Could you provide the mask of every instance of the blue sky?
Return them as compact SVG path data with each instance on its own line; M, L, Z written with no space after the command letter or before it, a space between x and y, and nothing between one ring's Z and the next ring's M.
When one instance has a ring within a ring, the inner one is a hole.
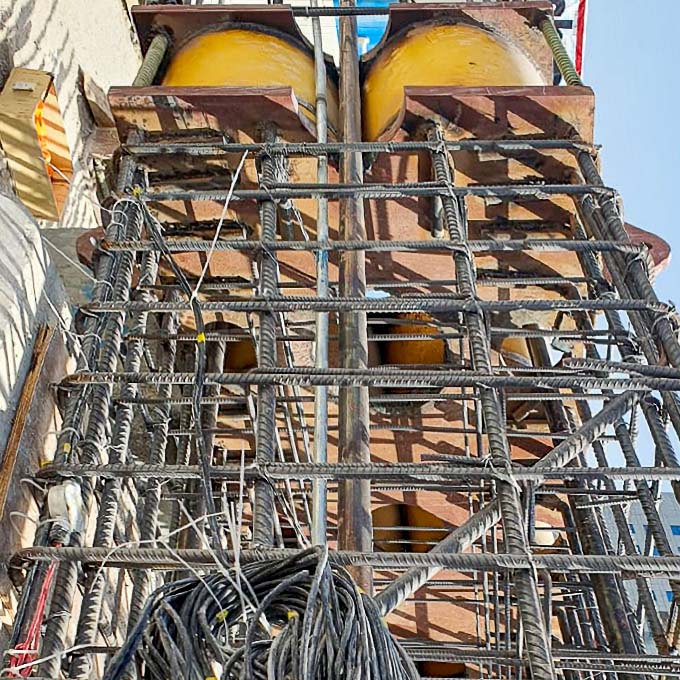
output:
M680 195L680 137L677 131L677 109L680 104L678 81L680 74L680 45L675 34L680 21L680 0L590 0L584 75L584 81L594 89L596 97L596 141L602 145L603 175L605 182L619 191L623 197L627 221L660 235L670 243L673 253L671 266L660 275L655 285L660 299L680 302L680 235L674 203ZM643 464L652 464L654 448L644 424L636 447Z
M675 299L680 304L680 229L674 204L680 196L680 136L678 126L680 63L680 42L677 37L677 28L680 24L680 0L590 0L584 75L584 81L594 89L596 96L596 141L602 145L603 175L606 183L616 188L623 197L627 221L660 235L670 243L674 254L671 268L659 276L656 286L661 300Z

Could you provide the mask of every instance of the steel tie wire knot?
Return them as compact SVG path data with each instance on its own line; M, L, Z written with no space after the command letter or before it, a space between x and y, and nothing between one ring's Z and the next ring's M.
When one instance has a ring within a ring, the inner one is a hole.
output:
M627 280L630 275L632 266L637 263L640 263L643 267L645 271L645 275L649 278L650 274L649 267L649 260L648 251L645 245L645 249L627 257L623 275L624 280Z
M669 321L674 328L677 335L680 328L680 323L677 311L675 305L671 300L666 303L667 309L664 313L661 312L657 313L655 320L652 322L651 331L655 332L657 326L660 321Z

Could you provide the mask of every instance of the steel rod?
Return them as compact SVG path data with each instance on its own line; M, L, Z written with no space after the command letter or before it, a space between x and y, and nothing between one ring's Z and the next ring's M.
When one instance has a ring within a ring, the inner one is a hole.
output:
M339 94L342 141L348 143L360 142L362 136L357 24L355 15L343 15L339 21L340 64L340 81ZM366 385L355 384L341 387L339 395L339 411L338 456L342 463L370 463L370 432L369 391ZM338 545L341 549L371 551L373 542L370 480L354 480L344 482L339 489L338 506ZM345 199L340 204L340 235L346 241L363 242L367 239L363 201L368 185L363 185L363 157L359 151L342 155L340 166L340 182L356 190L345 193ZM344 370L365 370L368 365L368 336L366 311L357 306L345 309L340 318L340 359ZM340 296L363 297L366 292L366 268L365 253L360 250L344 252L340 258L339 286ZM372 571L366 567L353 570L353 575L365 592L372 593ZM340 8L355 8L355 0L340 0Z
M440 567L444 569L462 572L546 569L552 572L584 574L621 572L651 578L680 574L680 556L667 557L645 556L549 554L520 555L505 553L393 553L346 551L330 551L329 563L347 566L369 566L382 569L406 569L412 567ZM11 558L14 566L35 561L56 561L62 563L80 562L94 566L104 563L115 568L153 568L165 570L185 569L187 565L204 568L215 567L216 557L214 551L185 549L176 550L122 547L113 551L109 548L85 547L57 547L35 546L20 550ZM282 559L296 555L298 551L291 549L245 549L239 553L240 564ZM224 551L225 562L233 564L235 557L233 551Z
M505 419L499 391L481 382L478 386L487 442L492 463L505 473L506 479L499 481L497 494L502 521L505 547L513 554L526 554L531 551L524 526L520 497L517 486L512 477L510 446L504 428ZM533 572L518 572L515 576L515 593L522 623L531 672L534 680L551 680L556 677L550 652L549 637L541 610L536 577ZM474 367L483 372L491 373L490 345L486 334L485 319L481 310L474 309L466 313L465 324L468 330L469 346ZM451 240L464 240L468 237L466 225L454 192L450 191L442 196L443 216L445 227ZM453 257L459 292L464 297L477 302L474 266L471 256L463 252L454 252ZM448 155L441 151L433 151L431 155L435 179L451 189L454 185ZM428 129L428 139L432 142L442 141L441 132L433 126Z
M285 184L272 181L258 189L236 189L231 194L231 201L276 201L300 199L325 198L329 200L355 199L399 199L409 197L425 197L450 195L450 190L457 197L470 196L504 200L527 199L546 200L552 196L575 196L594 195L611 196L615 193L613 189L598 185L563 184L525 185L475 185L450 189L438 182L423 182L415 184L388 184L348 182L324 185ZM141 196L143 200L152 202L169 201L225 201L228 192L222 190L207 190L163 189L150 186ZM344 158L351 157L359 152L345 154Z
M213 312L226 311L259 312L270 310L274 312L294 312L299 311L332 312L358 311L365 312L399 312L420 311L433 313L450 312L507 312L519 310L539 311L652 311L659 314L671 314L675 312L669 304L654 303L641 299L552 300L542 299L498 300L465 299L452 295L431 295L406 296L401 298L388 297L382 299L362 297L340 297L321 299L315 297L273 296L269 298L235 299L202 302L202 310ZM159 302L152 305L137 301L123 302L113 301L109 302L96 302L83 305L83 309L91 312L152 311L159 313L189 311L189 302Z
M469 250L473 252L577 252L581 251L602 252L614 251L631 254L642 254L648 251L647 246L628 243L619 243L608 241L553 239L536 239L532 238L500 240L470 240L460 243L449 239L434 238L426 241L386 241L356 240L352 241L320 239L316 241L295 241L289 240L259 241L232 239L214 242L210 239L198 240L181 237L176 240L169 239L167 245L169 252L249 251L320 251L324 252L345 251L388 252L397 251L436 251ZM139 251L158 250L152 241L120 241L110 242L103 240L98 244L102 250L109 251L128 250ZM320 198L319 204L325 200Z
M313 35L315 71L316 115L317 143L326 144L328 128L327 113L327 73L323 49L321 23L317 15L311 19ZM319 298L329 298L329 279L328 256L325 248L329 237L328 202L322 198L317 202L317 238L319 247L316 251L316 293ZM319 464L327 463L328 425L328 386L319 386L315 388L314 405L314 461ZM327 540L327 490L325 480L315 480L312 489L312 516L311 537L313 545L325 545ZM329 368L329 317L327 313L321 313L316 316L315 333L315 367L319 369ZM317 183L324 184L328 183L328 157L326 153L320 153L317 158ZM312 0L312 5L317 8L317 0Z
M274 461L276 446L276 413L277 397L275 383L258 385L257 401L256 461L262 464ZM272 547L274 539L274 527L275 507L273 490L266 480L259 480L255 485L253 528L253 543L255 547ZM277 364L277 336L276 318L272 309L262 309L259 315L258 352L258 367L275 371ZM260 280L259 295L265 298L278 296L278 265L276 259L270 254L263 254L259 262ZM260 206L261 232L262 239L266 241L277 240L277 206L273 199L265 197ZM273 155L265 155L261 160L261 183L266 184L273 182L275 175L275 161ZM272 142L276 139L276 131L270 126L265 129L265 141Z
M398 142L311 142L297 143L281 142L272 144L258 143L177 142L171 143L163 141L141 144L125 144L122 151L135 156L148 156L182 154L192 156L210 156L228 153L258 153L263 151L281 153L287 156L317 156L321 154L341 154L357 152L370 153L399 153L435 150L442 146L426 141L409 141ZM443 141L443 145L448 151L507 152L538 150L563 150L572 151L591 150L593 146L585 142L557 139L529 139L487 140L467 139L454 141L450 140Z
M462 465L458 462L446 463L393 463L389 464L369 463L290 463L272 462L248 465L244 471L236 464L214 465L214 478L221 480L238 480L242 472L246 480L265 478L272 480L299 479L368 479L401 481L410 485L425 484L438 480L487 479L503 479L507 477L504 472L486 466ZM47 465L35 474L37 479L48 479L95 476L104 479L128 478L141 479L197 479L200 474L199 466L186 465L112 464L104 465L75 464L64 466ZM566 468L546 469L535 465L531 467L513 466L513 476L519 481L525 481L609 479L613 481L663 481L680 479L680 470L672 468L658 468L639 466L619 467Z
M591 377L584 375L550 375L528 376L497 375L468 370L424 370L371 368L366 370L329 368L323 371L311 368L281 368L272 370L256 369L246 373L234 373L206 374L206 384L245 385L276 384L313 386L317 385L405 387L471 387L502 388L535 388L539 387L561 389L572 388L626 390L634 391L669 390L676 391L680 389L680 379L646 377L624 378ZM83 372L64 377L62 385L123 383L158 384L165 382L176 384L191 384L193 377L192 373L135 373Z

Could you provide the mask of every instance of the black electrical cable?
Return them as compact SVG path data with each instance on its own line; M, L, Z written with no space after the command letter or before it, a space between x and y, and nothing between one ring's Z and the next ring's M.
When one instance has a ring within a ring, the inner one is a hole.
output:
M419 676L414 664L387 628L373 599L362 592L344 569L330 564L326 550L316 547L282 560L244 564L241 570L186 579L162 586L150 598L134 630L112 661L103 680L121 680L134 667L140 680L351 680L417 680ZM255 597L248 601L236 584L246 580Z
M201 484L213 545L219 558L223 551L222 531L217 520L216 506L212 492L211 474L212 452L207 451L205 436L202 427L202 405L206 368L206 342L205 325L199 300L192 289L184 273L175 261L169 249L159 225L150 213L146 205L141 202L145 226L151 239L169 264L180 288L188 296L196 327L196 373L192 391L192 413L198 459L201 472Z

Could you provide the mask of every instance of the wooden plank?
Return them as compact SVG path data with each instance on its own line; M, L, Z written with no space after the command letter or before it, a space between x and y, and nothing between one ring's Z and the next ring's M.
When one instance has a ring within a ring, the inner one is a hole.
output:
M70 155L51 75L43 71L15 67L11 73L0 95L0 139L7 159L15 190L19 198L36 218L58 221L67 195L72 171ZM36 113L41 110L44 150L41 144L41 138L36 127ZM57 170L49 171L46 162L46 155Z
M31 365L27 374L16 410L0 471L0 518L4 515L10 484L14 474L14 470L20 448L20 444L38 383L55 330L54 326L40 325L36 337L33 349Z

